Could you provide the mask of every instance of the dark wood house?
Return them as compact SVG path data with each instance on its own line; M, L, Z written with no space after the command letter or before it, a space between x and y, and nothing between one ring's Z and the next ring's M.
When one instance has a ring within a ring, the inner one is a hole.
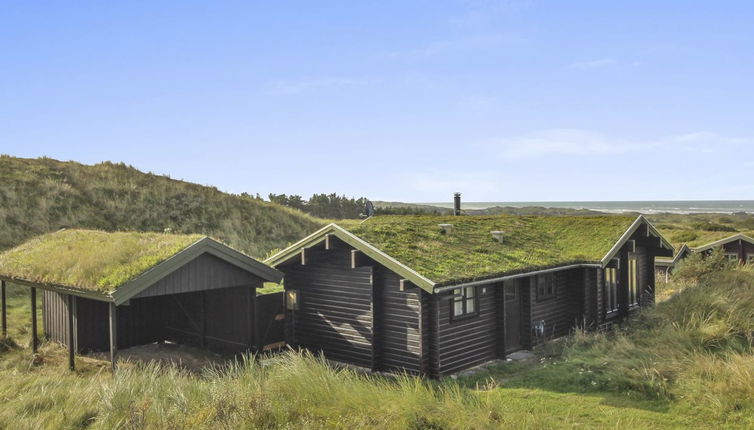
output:
M673 248L644 217L548 217L492 216L488 217L378 216L359 223L344 225L331 224L265 261L285 274L287 343L323 353L327 358L379 371L400 371L437 376L457 372L569 333L575 326L597 327L608 324L654 301L654 257L673 255Z
M114 365L116 349L161 341L170 341L194 345L216 351L228 353L260 350L264 341L260 336L255 318L258 305L256 291L265 281L280 282L282 273L208 237L193 235L174 235L154 233L111 233L83 230L65 230L36 238L0 255L0 277L3 281L30 287L32 296L32 308L36 308L36 290L42 290L44 333L52 339L70 347L72 367L74 352L110 351ZM32 331L36 347L36 326Z
M658 274L665 277L665 282L669 282L669 277L678 262L690 255L692 249L684 243L679 250L671 257L655 257L655 269Z
M693 247L684 244L675 255L673 258L664 258L660 257L655 260L655 266L658 272L669 274L676 266L681 261L690 255L696 253L707 254L711 252L715 249L721 249L727 260L733 262L740 264L754 264L754 239L741 233L730 236L701 245Z

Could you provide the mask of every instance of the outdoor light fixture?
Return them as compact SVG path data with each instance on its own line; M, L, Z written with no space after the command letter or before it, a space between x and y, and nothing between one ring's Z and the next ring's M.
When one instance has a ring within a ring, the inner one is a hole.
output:
M286 310L290 310L292 311L299 310L298 290L286 290Z

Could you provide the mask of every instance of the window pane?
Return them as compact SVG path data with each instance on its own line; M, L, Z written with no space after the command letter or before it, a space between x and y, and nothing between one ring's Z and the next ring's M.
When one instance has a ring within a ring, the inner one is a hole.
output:
M467 287L466 290L466 297L469 298L474 297L475 293L475 287Z
M472 297L471 299L466 300L466 311L467 313L471 313L475 312L475 301Z
M454 315L458 316L463 314L463 301L455 301L454 304Z

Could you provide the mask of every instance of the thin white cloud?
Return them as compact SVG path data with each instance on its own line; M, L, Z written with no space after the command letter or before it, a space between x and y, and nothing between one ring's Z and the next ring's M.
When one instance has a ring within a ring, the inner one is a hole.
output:
M567 66L568 69L583 70L593 69L597 68L601 68L615 65L619 62L612 58L603 58L591 60L572 63Z
M277 94L292 95L301 93L312 90L332 88L354 87L364 85L372 81L368 79L360 78L332 77L317 78L296 80L278 80L268 85L268 92L272 94Z

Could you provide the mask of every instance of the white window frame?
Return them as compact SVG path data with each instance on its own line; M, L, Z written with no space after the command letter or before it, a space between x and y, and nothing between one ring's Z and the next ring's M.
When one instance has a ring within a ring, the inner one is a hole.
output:
M462 288L457 288L453 290L453 299L451 302L451 315L453 319L474 315L478 313L478 295L475 287L464 287Z
M637 306L639 299L638 271L638 259L636 255L629 254L628 259L628 290L629 306Z
M618 291L618 267L608 267L604 269L604 290L605 298L604 296L605 310L606 314L611 314L618 311L618 299L617 295Z

